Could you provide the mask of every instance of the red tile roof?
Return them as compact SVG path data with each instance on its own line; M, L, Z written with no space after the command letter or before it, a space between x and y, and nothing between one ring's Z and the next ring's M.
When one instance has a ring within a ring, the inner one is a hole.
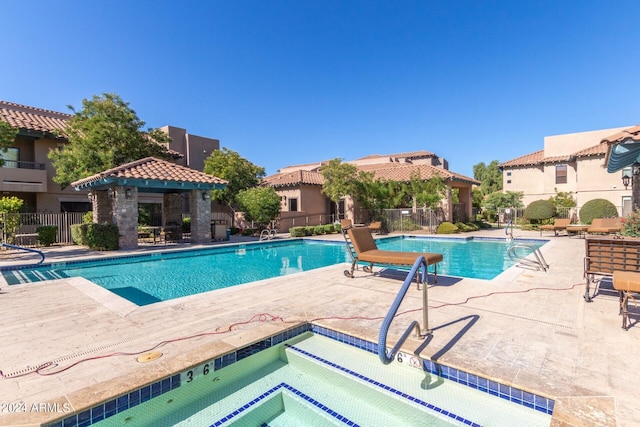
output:
M499 166L502 167L525 166L534 165L538 164L542 162L544 158L544 150L540 150L533 153L528 154L506 162L501 163Z
M62 130L66 127L66 123L73 115L38 108L21 105L0 100L0 120L4 121L15 127L26 130L52 133L58 130Z
M168 181L189 183L196 184L204 184L208 188L213 188L217 186L227 184L227 181L198 171L193 169L162 160L151 157L142 159L113 168L92 176L71 183L72 187L81 188L93 187L102 182L108 182L128 180L137 181L154 181L163 182Z
M279 187L286 187L302 185L322 185L324 181L322 174L319 172L303 170L297 170L295 171L275 174L267 177L262 181L261 185L278 188Z
M629 128L608 137L603 139L601 143L614 144L635 141L640 141L640 125L636 125L636 126Z
M432 152L421 150L423 151L418 151L401 153L381 155L377 154L369 155L355 160L361 160L379 158L404 158L427 157L431 157L436 155Z
M399 181L408 182L414 173L418 172L421 179L426 180L435 177L440 177L448 180L461 182L478 185L481 183L472 178L442 168L424 164L419 165L399 163L384 163L380 164L374 164L358 166L358 170L374 173L374 177L378 179L393 181Z

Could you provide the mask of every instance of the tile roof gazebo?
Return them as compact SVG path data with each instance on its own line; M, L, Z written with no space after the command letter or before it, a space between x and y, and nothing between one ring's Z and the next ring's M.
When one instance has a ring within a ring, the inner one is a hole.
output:
M227 182L219 178L179 165L152 157L148 157L110 169L92 176L76 181L71 184L77 191L89 189L89 196L93 203L93 220L97 223L113 223L117 225L120 233L119 244L120 249L134 249L138 247L137 233L138 219L138 193L163 193L163 220L165 226L181 227L182 221L182 193L188 193L191 213L191 243L209 242L212 236L210 227L211 213L210 191L214 189L222 189L226 187Z

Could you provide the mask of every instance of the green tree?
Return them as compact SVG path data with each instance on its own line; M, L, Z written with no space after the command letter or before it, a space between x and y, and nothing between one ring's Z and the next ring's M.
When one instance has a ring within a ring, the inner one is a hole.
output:
M353 165L347 163L343 163L337 158L329 161L327 165L323 166L320 170L324 180L322 191L331 200L336 204L336 212L339 216L339 202L341 198L348 195L353 196L356 190L355 184L357 173L357 168Z
M19 130L18 128L12 126L6 122L0 120L0 150L2 153L6 153L8 148L12 147ZM4 158L0 155L0 167L4 166L5 162Z
M20 215L19 213L23 205L24 201L14 196L9 197L4 197L0 198L0 215L4 221L0 221L3 227L3 232L9 241L13 243L14 236L20 225Z
M65 128L57 131L66 136L69 142L60 150L50 150L49 156L56 170L53 180L64 188L74 181L123 164L151 156L162 158L169 158L167 146L171 138L164 132L158 129L141 130L146 122L139 119L134 110L116 94L106 93L100 96L96 95L90 100L86 99L82 101L82 109L77 112L71 105L69 109L75 113Z
M228 182L226 188L222 189L212 190L212 198L218 200L222 203L228 206L233 210L237 195L242 191L257 186L262 178L265 176L265 169L254 164L236 152L224 147L220 150L215 150L205 161L203 172L223 179Z
M498 191L488 195L485 199L483 204L483 208L489 211L496 212L498 208L522 208L523 206L522 199L525 193L521 192L517 192L509 191L505 193Z
M576 206L576 202L574 198L572 192L559 192L555 188L556 195L549 198L549 200L553 203L556 208L561 207L571 208Z
M492 160L488 166L483 161L473 166L474 178L481 182L480 188L482 192L482 194L486 196L495 192L503 190L503 184L502 173L499 168L499 164L497 160Z
M245 190L241 190L238 194L236 198L241 208L245 214L246 219L250 221L254 221L260 224L266 224L275 219L280 213L280 198L276 192L272 187L256 187Z
M408 187L410 194L415 200L418 207L435 208L445 196L447 188L444 180L440 177L434 177L427 180L420 179L420 173L412 173Z

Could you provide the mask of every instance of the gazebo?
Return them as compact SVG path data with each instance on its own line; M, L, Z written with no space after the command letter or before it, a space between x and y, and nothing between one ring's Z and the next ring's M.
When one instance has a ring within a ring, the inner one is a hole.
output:
M182 223L182 194L189 194L189 205L191 217L191 243L203 243L211 241L211 210L210 191L214 189L225 189L227 182L219 178L179 165L152 157L148 157L110 169L92 176L71 183L76 191L88 190L93 208L93 222L98 223L112 223L117 225L119 230L119 248L124 249L134 249L138 247L138 193L163 193L163 225L179 227Z

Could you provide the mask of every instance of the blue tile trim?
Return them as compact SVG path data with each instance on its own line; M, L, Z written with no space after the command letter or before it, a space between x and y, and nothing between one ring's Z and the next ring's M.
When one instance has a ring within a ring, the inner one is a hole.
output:
M542 412L551 415L554 407L554 400L530 393L517 388L495 382L485 378L427 360L423 359L423 370L427 372L441 377L473 388L510 401ZM378 344L357 338L316 325L311 325L312 332L352 346L371 353L378 354Z
M294 345L287 345L287 347L315 360L333 368L341 371L348 375L366 382L376 387L389 392L409 401L424 407L430 410L458 421L462 422L467 425L479 427L480 425L455 414L438 407L422 400L414 397L392 387L360 374L345 367L329 361L299 348Z
M174 389L181 386L181 372L172 376L135 390L87 410L67 417L61 420L45 425L45 427L59 427L66 426L75 427L88 426ZM452 368L435 363L429 360L423 360L423 370L449 380L457 382L547 414L552 414L554 406L554 400L530 393ZM289 339L310 331L373 354L378 354L378 344L340 332L312 324L307 323L284 331L258 342L248 345L233 352L222 355L214 359L214 370L219 370L257 352L279 344Z
M281 389L284 389L295 394L298 397L315 406L331 416L336 420L348 426L359 426L357 424L316 400L305 394L293 387L283 382L267 391L259 396L233 411L211 425L211 427L218 427L223 425L235 418L242 415L243 412L251 408Z

